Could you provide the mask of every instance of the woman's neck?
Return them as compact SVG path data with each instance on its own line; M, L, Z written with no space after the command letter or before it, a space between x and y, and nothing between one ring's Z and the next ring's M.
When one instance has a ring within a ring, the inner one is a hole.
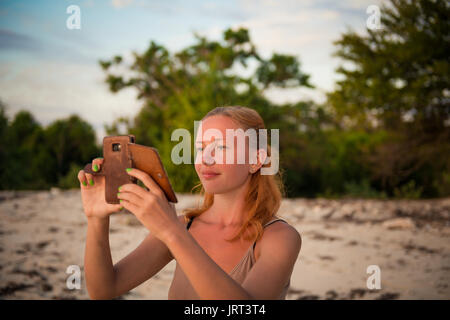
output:
M248 184L250 179L247 179L245 183L238 188L226 193L218 194L214 194L214 203L209 209L202 214L202 218L209 223L215 224L221 227L237 227L242 225L244 221L245 215L244 209L246 192L247 192Z

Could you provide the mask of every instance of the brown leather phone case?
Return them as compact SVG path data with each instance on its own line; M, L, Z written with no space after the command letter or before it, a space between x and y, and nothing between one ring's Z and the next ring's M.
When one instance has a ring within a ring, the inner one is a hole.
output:
M84 171L95 176L100 175L105 175L105 199L107 203L114 204L118 204L119 200L117 196L119 186L129 183L137 183L137 179L131 176L126 172L126 168L136 168L145 172L157 183L164 192L168 201L177 203L177 199L159 156L157 149L141 145L135 144L135 135L125 135L121 136L108 136L103 138L103 155L104 161L98 172L93 171L90 163L85 166Z

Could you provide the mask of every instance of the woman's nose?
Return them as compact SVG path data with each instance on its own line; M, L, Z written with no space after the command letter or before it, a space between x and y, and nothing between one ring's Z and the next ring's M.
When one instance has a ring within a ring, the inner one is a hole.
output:
M202 160L203 164L211 165L214 164L215 160L214 147L213 147L210 145L208 145L202 154Z

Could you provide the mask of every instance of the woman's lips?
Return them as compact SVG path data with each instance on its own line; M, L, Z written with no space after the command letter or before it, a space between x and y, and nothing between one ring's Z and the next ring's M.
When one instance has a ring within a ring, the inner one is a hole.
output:
M202 173L202 176L206 179L212 179L218 176L219 175L221 174L215 173L210 172L212 173L207 172L209 173Z

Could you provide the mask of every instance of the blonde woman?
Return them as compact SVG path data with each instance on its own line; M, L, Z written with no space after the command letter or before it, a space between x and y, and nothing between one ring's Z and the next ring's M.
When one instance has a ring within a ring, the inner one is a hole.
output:
M210 129L220 130L224 139L204 141L200 135L196 139L196 147L200 151L210 148L208 152L199 152L200 158L195 165L204 197L201 207L187 210L178 216L173 205L167 201L159 186L145 173L137 169L132 169L127 173L142 181L146 188L133 184L126 184L121 187L118 197L122 200L120 205L107 204L104 200L104 177L90 175L80 170L79 177L84 209L88 222L84 267L88 292L92 299L110 299L124 294L155 275L172 260L176 259L176 268L168 294L168 299L285 299L293 269L301 248L302 238L295 228L276 216L283 194L281 179L276 175L261 175L261 167L270 165L265 163L265 158L271 156L270 147L257 150L257 163L248 162L250 151L248 139L245 146L246 163L233 162L217 161L218 151L230 148L230 141L226 140L226 129L266 129L263 120L255 110L244 106L217 107L205 115L201 122L202 133ZM113 266L109 244L109 215L119 210L121 206L131 212L150 232L137 248ZM100 168L103 159L94 159L92 164ZM236 143L234 155L238 152Z

